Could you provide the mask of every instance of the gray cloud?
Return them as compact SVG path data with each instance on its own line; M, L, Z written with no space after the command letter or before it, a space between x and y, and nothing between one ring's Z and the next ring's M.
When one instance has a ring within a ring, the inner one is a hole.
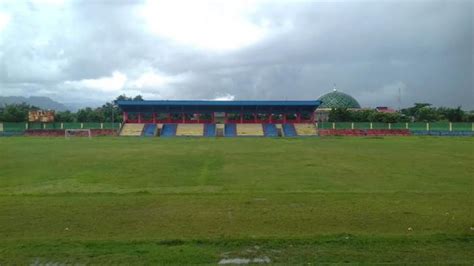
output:
M311 1L260 1L245 10L244 20L265 33L256 41L228 50L206 49L197 44L182 42L151 32L147 20L142 15L144 1L126 1L121 4L109 1L68 1L56 4L16 1L0 2L0 95L47 96L65 102L95 103L112 99L120 93L142 94L149 99L209 99L232 96L236 99L313 99L332 89L334 82L340 90L352 94L365 106L387 105L396 107L398 90L402 90L402 104L406 106L418 101L426 101L437 105L452 106L460 105L468 109L474 109L473 62L473 3L469 1L343 1L333 2ZM203 40L219 40L215 33L197 27L205 17L198 16L189 22L189 34L202 33ZM202 3L204 7L198 11L216 8L215 3ZM232 24L227 30L235 30L238 41L239 27ZM227 39L233 35L217 27ZM2 15L9 18L5 27L1 23ZM174 27L159 23L157 27Z

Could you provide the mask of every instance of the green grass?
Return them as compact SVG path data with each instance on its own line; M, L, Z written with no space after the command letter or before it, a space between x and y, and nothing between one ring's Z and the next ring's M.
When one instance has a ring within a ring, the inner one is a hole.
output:
M403 138L317 138L281 139L246 138L236 139L176 138L172 139L118 138L71 139L14 137L0 139L0 264L55 263L104 264L215 263L224 258L268 258L275 263L357 262L362 263L449 263L472 264L474 260L472 249L474 245L474 138L407 137Z

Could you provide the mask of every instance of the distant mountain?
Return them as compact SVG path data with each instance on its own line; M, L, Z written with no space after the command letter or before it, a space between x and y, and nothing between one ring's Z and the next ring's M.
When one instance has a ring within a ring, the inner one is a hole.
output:
M61 103L55 101L48 97L30 96L32 97L12 96L0 96L0 106L3 106L7 104L15 104L26 103L30 105L36 106L42 109L50 109L58 111L65 111L69 109L71 109Z
M68 108L68 110L75 112L79 110L80 109L88 107L95 108L102 106L105 102L101 101L84 101L82 102L64 102L64 103Z

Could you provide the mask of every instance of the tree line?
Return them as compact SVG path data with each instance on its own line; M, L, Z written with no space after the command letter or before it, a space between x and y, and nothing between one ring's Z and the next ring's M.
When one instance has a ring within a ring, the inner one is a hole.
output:
M474 111L467 112L462 110L461 107L454 108L440 107L433 107L428 103L415 103L413 107L403 109L394 113L384 113L371 109L351 110L343 108L333 109L329 112L329 122L381 122L385 123L408 122L433 122L437 121L456 122L474 122ZM122 121L122 113L116 102L120 100L143 101L142 96L128 97L125 95L120 95L114 100L96 108L87 107L74 112L68 111L56 112L55 117L55 122L118 122ZM10 104L0 108L0 122L24 122L28 121L28 112L32 110L38 110L41 108L23 103L19 104Z
M120 95L114 100L96 108L87 107L79 110L77 112L65 111L55 112L55 122L122 122L122 113L116 102L120 100L143 101L141 94L134 97L128 97L125 95ZM38 110L41 108L24 103L19 104L10 104L0 108L0 122L24 122L28 121L28 111Z
M384 113L371 109L351 110L343 108L339 108L330 110L328 120L331 122L381 122L386 123L409 122L474 122L474 111L467 112L462 110L461 107L454 108L440 107L433 107L428 103L415 103L413 107L401 109L402 110L392 113Z

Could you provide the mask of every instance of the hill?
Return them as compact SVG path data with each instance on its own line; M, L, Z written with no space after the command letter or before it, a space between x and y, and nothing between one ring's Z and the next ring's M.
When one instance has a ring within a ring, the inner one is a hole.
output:
M36 106L42 109L50 109L58 111L65 111L69 109L68 107L61 103L55 101L48 97L33 96L29 97L15 96L0 96L0 106L3 106L7 104L19 104L24 102L30 105Z

